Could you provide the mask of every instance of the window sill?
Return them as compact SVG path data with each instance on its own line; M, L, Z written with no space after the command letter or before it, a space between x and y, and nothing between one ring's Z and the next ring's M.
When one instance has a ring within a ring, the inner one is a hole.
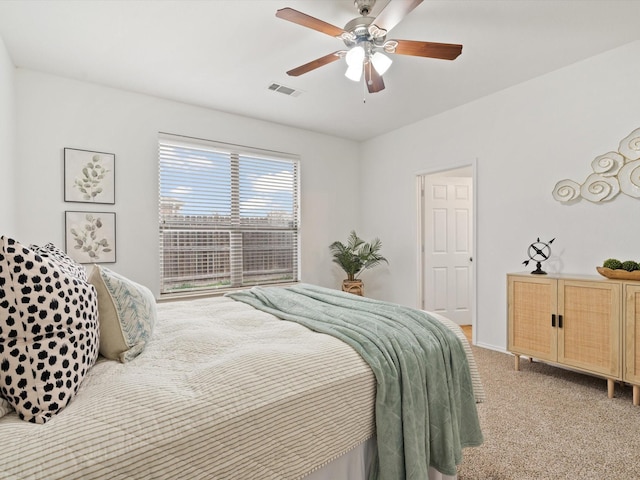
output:
M219 297L223 296L227 293L250 289L254 286L247 286L243 287L227 288L223 289L191 292L162 294L157 300L156 298L157 303L161 303L185 300L189 300L213 297ZM255 286L268 287L284 287L296 285L302 282L296 282L280 283L257 285Z

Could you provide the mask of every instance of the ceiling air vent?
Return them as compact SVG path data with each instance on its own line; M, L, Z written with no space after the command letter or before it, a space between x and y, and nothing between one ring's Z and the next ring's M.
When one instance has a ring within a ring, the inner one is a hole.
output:
M273 83L269 85L268 89L277 92L290 96L296 97L300 95L302 92L286 86L277 83Z

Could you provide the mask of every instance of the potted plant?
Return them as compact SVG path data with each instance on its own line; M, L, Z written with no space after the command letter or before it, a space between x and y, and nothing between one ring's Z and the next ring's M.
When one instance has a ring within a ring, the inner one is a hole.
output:
M358 277L365 269L369 269L383 262L389 263L379 252L382 246L381 241L377 238L369 243L358 237L355 231L351 231L350 235L346 244L339 241L333 242L329 247L333 257L333 261L341 267L348 276L343 282L341 290L359 295L363 295L363 283Z

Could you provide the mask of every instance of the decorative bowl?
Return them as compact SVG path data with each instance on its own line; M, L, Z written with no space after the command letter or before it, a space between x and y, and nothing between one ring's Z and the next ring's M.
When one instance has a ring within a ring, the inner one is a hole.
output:
M616 269L614 270L609 268L603 267L596 267L598 272L605 277L610 279L633 280L640 280L640 270L630 272L622 269Z

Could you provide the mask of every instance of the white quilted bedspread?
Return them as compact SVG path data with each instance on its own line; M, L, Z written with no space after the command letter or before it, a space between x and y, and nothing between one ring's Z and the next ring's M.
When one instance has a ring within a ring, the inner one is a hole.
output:
M77 397L61 413L44 425L26 424L13 413L0 418L0 479L291 479L300 478L374 435L375 378L367 365L353 349L333 337L315 333L295 323L283 321L226 297L159 304L156 332L144 353L126 365L101 359L89 373Z

